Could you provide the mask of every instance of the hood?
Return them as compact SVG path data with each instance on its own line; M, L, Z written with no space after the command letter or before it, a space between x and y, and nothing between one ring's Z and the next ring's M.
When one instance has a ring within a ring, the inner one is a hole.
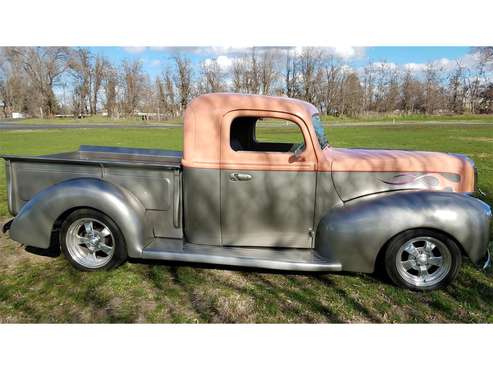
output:
M395 150L351 149L328 148L324 150L325 158L330 162L335 187L342 199L347 200L372 193L397 190L424 189L441 191L474 192L474 163L464 155L434 152Z

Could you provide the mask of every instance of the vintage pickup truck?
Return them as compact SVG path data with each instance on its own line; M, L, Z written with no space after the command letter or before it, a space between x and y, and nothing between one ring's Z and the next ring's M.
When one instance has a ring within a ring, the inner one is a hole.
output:
M127 258L154 259L273 269L323 272L344 270L370 273L381 265L395 284L411 289L428 290L444 286L457 276L463 255L479 266L487 266L490 262L488 250L491 209L487 204L473 197L476 173L473 161L462 155L398 150L342 149L329 146L316 108L309 103L287 98L234 94L207 94L194 99L184 114L184 152L110 147L81 146L78 151L37 157L3 156L6 161L9 211L16 217L4 226L11 238L23 244L41 248L60 247L67 258L76 268L87 271L107 269L117 266ZM262 119L287 121L300 133L300 143L272 142L258 139L257 130Z

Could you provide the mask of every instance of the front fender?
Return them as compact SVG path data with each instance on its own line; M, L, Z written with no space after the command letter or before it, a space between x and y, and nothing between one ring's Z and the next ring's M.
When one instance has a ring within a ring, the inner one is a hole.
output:
M472 262L477 263L486 255L489 238L489 226L491 219L491 209L486 203L465 194L446 192L421 191L385 193L362 198L346 203L341 207L329 211L321 220L317 229L315 246L319 254L333 260L340 261L344 270L350 271L373 272L377 256L381 248L394 236L408 229L421 228L430 228L445 232L458 241Z
M114 220L121 230L125 239L129 257L139 257L147 241L152 235L145 227L145 210L142 204L127 190L102 180L93 178L79 178L62 182L47 188L37 194L28 202L22 208L10 227L10 238L26 245L30 245L42 248L49 248L51 235L56 220L65 212L74 208L92 208L104 213Z

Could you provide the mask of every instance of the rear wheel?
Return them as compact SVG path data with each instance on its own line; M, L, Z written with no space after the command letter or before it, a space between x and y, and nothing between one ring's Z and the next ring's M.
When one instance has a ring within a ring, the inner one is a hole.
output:
M461 253L459 248L455 242L449 237L433 230L420 229L405 231L392 239L385 253L385 266L387 274L396 285L413 290L434 290L445 286L455 279L461 266Z
M82 271L88 271L107 270L117 266L123 262L127 257L126 249L123 236L117 225L106 215L98 211L90 209L82 209L74 212L68 216L62 225L60 236L60 243L63 253L73 266Z

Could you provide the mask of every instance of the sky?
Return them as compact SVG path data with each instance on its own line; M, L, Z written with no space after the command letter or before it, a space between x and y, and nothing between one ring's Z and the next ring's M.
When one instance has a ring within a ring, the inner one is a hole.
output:
M384 62L413 69L422 69L428 62L436 62L447 68L454 66L456 59L461 59L466 62L472 60L472 47L436 47L428 46L426 47L331 47L325 48L331 53L339 57L348 65L355 68L361 67L369 62ZM144 69L151 77L157 76L170 64L173 56L179 53L188 57L196 68L204 61L216 58L221 66L227 69L231 64L233 58L245 52L248 48L240 47L90 47L91 51L95 54L105 55L111 62L118 64L124 59L141 61ZM297 46L296 51L301 49Z

